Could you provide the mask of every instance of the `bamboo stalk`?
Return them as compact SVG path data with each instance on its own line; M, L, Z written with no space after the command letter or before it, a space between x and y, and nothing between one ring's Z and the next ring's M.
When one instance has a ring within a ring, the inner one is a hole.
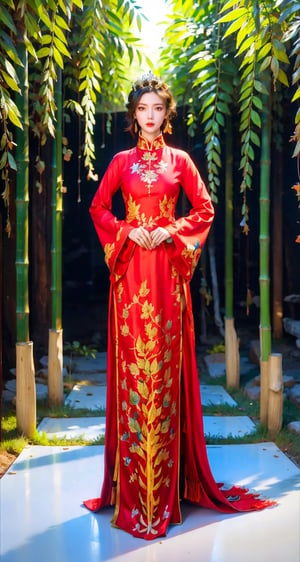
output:
M16 197L15 201L16 207L16 330L17 342L24 342L29 340L29 309L28 276L29 261L28 254L28 241L29 229L28 225L29 189L29 125L28 92L29 87L28 78L28 53L25 44L25 25L23 19L18 19L18 30L17 43L18 55L23 64L18 67L18 74L19 82L22 86L22 93L16 93L16 104L20 112L22 118L23 130L16 128L16 161L17 165L16 184Z
M63 331L51 329L49 332L48 359L48 400L50 406L59 405L63 405L64 401L63 382Z
M228 388L239 388L240 380L240 365L239 346L239 342L234 325L234 318L225 318L225 351L226 373L226 384Z
M265 100L264 109L262 112L262 119L261 162L260 193L260 234L259 238L260 256L260 274L259 278L260 290L260 339L261 361L261 387L260 410L261 424L267 424L268 411L269 365L269 357L271 350L270 300L269 258L269 246L270 242L269 231L270 197L270 148L271 138L270 115L270 103L269 98Z
M226 121L227 134L226 137L226 166L225 189L225 351L226 373L226 384L228 388L239 388L240 380L240 371L239 342L235 329L233 304L234 300L233 293L234 282L233 267L233 185L232 177L233 175L233 149L231 116Z
M272 435L276 435L281 430L282 426L283 404L283 384L282 361L282 355L279 353L270 355L270 374L269 391L268 414L268 429Z
M52 273L51 282L52 304L52 329L62 329L62 212L63 208L62 197L62 186L63 182L62 177L62 90L61 70L58 70L58 78L55 93L55 98L57 106L57 123L55 137L53 144L52 179L52 244L51 248L52 260Z
M36 396L35 373L33 357L33 342L16 343L16 407L17 429L23 434L28 437L33 437L36 429Z
M273 334L274 338L278 339L282 337L283 329L283 251L283 217L282 202L283 180L283 155L281 150L277 148L276 155L276 166L277 172L273 179L272 202L273 211L272 212L272 264L273 306L273 312L272 316L273 322Z

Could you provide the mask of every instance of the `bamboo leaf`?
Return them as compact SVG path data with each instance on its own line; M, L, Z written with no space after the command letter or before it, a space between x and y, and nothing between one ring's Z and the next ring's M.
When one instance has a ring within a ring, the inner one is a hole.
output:
M247 9L245 8L236 8L228 13L217 20L217 23L224 23L236 20L243 16L247 16Z
M253 96L252 100L253 102L253 106L254 104L256 108L260 110L261 110L263 106L262 102L260 98L256 96Z
M11 77L7 72L0 68L0 73L2 76L4 80L4 81L10 89L14 90L12 91L20 92L20 89L18 84L15 79L11 78Z
M59 28L63 29L67 31L70 31L70 28L68 24L65 20L65 19L60 16L61 15L56 14L56 22L59 27Z
M291 3L289 7L284 9L279 18L278 23L281 24L288 20L294 13L298 13L299 11L299 3L297 2L291 2Z
M237 2L235 1L237 0L228 0L228 2L226 2L222 8L221 7L220 13L222 13L228 10L233 7L236 7Z
M233 21L226 31L223 37L223 39L224 39L239 29L240 29L243 27L242 25L245 21L244 15L235 21ZM247 31L245 31L245 36L247 33Z
M261 73L265 70L271 65L272 58L271 56L267 56L262 62L259 68L259 73Z
M64 67L63 59L59 50L54 46L53 53L54 59L55 61L62 70Z
M299 155L300 151L300 140L298 140L296 144L295 149L294 149L292 157L297 157Z
M280 83L281 83L287 87L289 87L289 84L287 75L280 67L278 71L278 75L277 77Z
M212 116L212 115L214 112L214 106L211 106L205 109L202 119L203 124L208 119Z
M43 47L39 49L36 54L37 54L37 57L41 59L42 58L48 57L50 54L50 48L48 47Z
M260 140L258 135L252 130L250 130L250 136L251 140L255 145L259 147L260 145Z
M6 151L4 151L1 156L0 163L0 169L3 169L6 165L8 157L8 152Z
M51 30L52 28L52 24L47 13L47 12L44 7L41 3L38 3L37 8L37 12L42 22L45 24L47 28Z
M271 69L275 79L276 80L278 76L279 68L279 64L278 59L274 56L272 56L271 63Z
M299 68L296 70L297 71L293 73L292 78L292 82L293 86L296 82L298 82L300 78L300 65Z
M254 87L256 91L262 94L269 95L269 93L267 89L264 84L260 81L258 80L254 80Z
M0 9L0 23L1 21L3 25L7 27L16 35L17 33L16 27L15 27L13 19L11 15L6 9L3 5L2 5Z
M62 29L56 25L54 29L54 33L55 37L57 37L64 45L68 45L68 42L66 37Z
M61 55L65 55L66 57L71 58L71 56L68 50L62 41L56 37L54 37L54 44L56 48L60 53ZM54 50L55 52L55 47Z
M267 42L267 43L263 45L263 46L259 51L257 57L257 61L258 61L266 57L271 50L272 46L271 42Z
M15 104L12 103L12 105L8 107L8 117L11 122L12 123L16 126L21 129L23 129L22 123L21 122L18 116L18 111L15 105Z
M222 113L217 112L216 115L216 119L220 126L223 127L224 127L225 123L224 117Z
M11 152L8 152L8 163L10 168L16 171L17 171L17 167L16 162Z
M50 44L52 41L52 36L49 34L44 34L43 36L42 34L41 40L41 44L44 45Z
M250 118L251 120L256 126L260 128L261 126L261 120L259 115L253 108L250 113Z
M274 55L275 55L278 60L284 63L289 64L289 59L287 55L285 50L280 49L280 50L277 48L273 48Z
M293 102L300 98L300 87L298 87L291 101Z
M22 67L22 63L19 57L16 49L14 44L11 40L8 34L3 30L1 30L0 39L0 45L3 49L3 50L6 54L6 56L10 58L14 63Z

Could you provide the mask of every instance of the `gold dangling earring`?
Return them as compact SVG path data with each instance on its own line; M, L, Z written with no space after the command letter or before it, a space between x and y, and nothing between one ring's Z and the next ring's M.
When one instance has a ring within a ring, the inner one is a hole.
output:
M163 128L163 133L173 134L172 133L172 126L169 120L168 119L165 123L164 127Z
M134 121L134 133L138 133L138 124L136 118Z

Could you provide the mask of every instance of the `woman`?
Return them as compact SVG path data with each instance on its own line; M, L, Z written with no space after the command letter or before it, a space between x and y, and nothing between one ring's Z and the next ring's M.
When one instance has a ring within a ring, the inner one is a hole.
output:
M94 224L105 253L105 259L110 271L111 286L109 308L107 384L107 420L105 450L105 471L101 497L83 503L94 512L107 505L115 505L112 524L135 536L150 539L165 535L169 524L181 523L180 499L187 499L199 505L225 512L258 509L270 505L241 490L223 492L215 482L209 468L204 437L195 349L192 308L189 284L213 220L214 209L206 188L193 162L185 152L166 146L162 132L170 132L170 122L175 113L175 103L167 85L151 74L143 76L133 87L128 99L129 130L138 133L137 147L118 153L111 162L94 197L90 210ZM113 194L121 187L126 210L126 220L117 220L111 211ZM192 206L189 215L176 220L174 214L181 185Z

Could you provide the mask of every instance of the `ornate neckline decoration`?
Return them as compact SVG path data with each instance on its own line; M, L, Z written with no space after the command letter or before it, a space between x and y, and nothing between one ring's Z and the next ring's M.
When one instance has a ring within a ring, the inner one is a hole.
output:
M167 171L168 163L162 160L163 159L158 160L158 156L156 150L165 146L165 142L161 133L152 143L140 135L138 140L137 147L143 151L142 157L139 158L138 161L133 163L131 167L131 173L139 176L141 180L146 186L150 197L152 185L157 182L159 175L163 174Z
M162 134L161 134L152 141L150 141L144 137L140 134L138 138L137 144L137 148L138 148L142 150L149 150L147 151L156 150L162 148L165 146L165 142Z

